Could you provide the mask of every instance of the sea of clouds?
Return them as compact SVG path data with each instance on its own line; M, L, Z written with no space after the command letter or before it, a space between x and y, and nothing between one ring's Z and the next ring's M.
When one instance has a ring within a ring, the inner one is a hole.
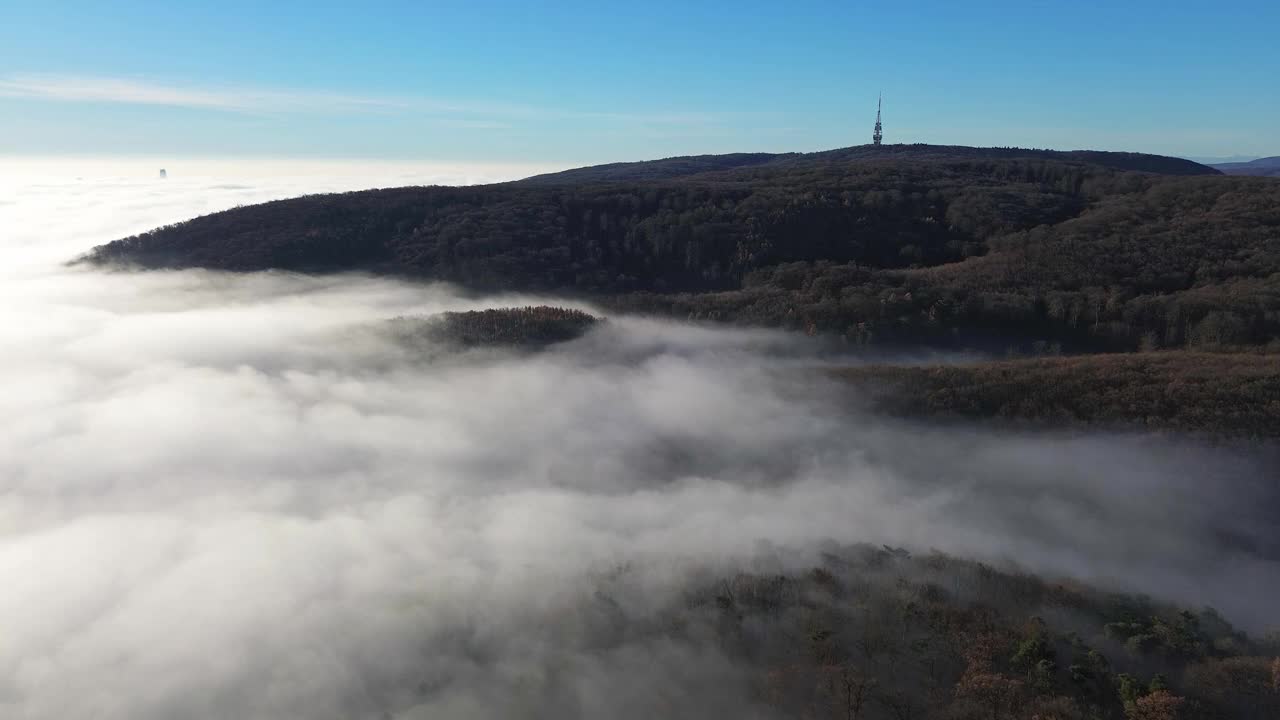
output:
M732 662L711 646L600 638L600 625L584 607L600 578L628 568L627 613L640 616L676 593L690 570L802 562L828 543L873 542L954 553L1217 607L1235 622L1260 630L1273 616L1280 580L1274 454L1142 436L1054 435L928 428L870 416L812 367L832 358L797 359L796 341L768 332L616 317L584 338L532 356L485 352L426 362L379 329L389 317L545 301L529 297L467 298L447 288L359 276L227 275L198 271L119 273L62 265L99 242L219 209L311 192L397 184L506 178L440 170L288 177L266 172L202 177L76 176L54 164L43 177L10 173L0 181L0 694L0 717L31 719L552 717L697 716L754 712Z

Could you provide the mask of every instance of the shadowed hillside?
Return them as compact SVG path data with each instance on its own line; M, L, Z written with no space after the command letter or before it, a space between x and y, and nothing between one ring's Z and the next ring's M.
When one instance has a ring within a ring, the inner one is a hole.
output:
M843 336L851 341L1032 349L1039 342L1071 351L1264 345L1280 334L1280 185L1261 178L1184 177L1118 170L1097 164L1206 170L1188 161L1124 154L900 146L864 147L758 162L760 156L732 156L747 166L705 172L708 158L687 158L668 166L701 171L683 179L574 185L523 183L470 187L405 188L297 198L209 215L99 247L89 258L91 262L156 268L197 267L242 271L269 269L322 272L357 269L454 282L473 289L553 291L597 297L617 308L694 318L760 324Z

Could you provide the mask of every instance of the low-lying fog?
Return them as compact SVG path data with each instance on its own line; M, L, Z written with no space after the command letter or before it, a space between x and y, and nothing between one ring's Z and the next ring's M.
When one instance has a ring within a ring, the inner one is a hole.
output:
M602 573L628 566L634 607L661 603L687 570L802 561L826 543L865 541L971 556L1219 608L1230 619L1254 631L1266 623L1280 593L1274 468L1247 451L1141 437L1055 436L931 430L869 417L780 347L774 334L617 317L584 338L529 357L483 352L425 364L377 329L392 316L533 302L527 298L463 299L448 289L361 277L231 276L197 272L123 274L64 268L57 264L107 239L216 209L314 190L359 186L359 180L309 178L287 182L224 179L9 181L0 208L0 604L0 716L16 718L400 718L509 716L512 712L617 716L650 685L731 688L732 666L714 651L640 642L600 650L574 622L574 608Z

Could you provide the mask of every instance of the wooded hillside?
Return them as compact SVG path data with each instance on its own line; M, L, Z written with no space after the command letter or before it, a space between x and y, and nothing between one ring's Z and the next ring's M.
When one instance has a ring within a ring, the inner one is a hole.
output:
M851 149L769 160L737 155L723 162L736 166L669 179L577 184L531 182L472 187L406 188L304 197L218 213L101 246L90 260L147 267L202 267L243 271L273 268L317 272L358 269L454 282L471 288L552 291L604 298L617 308L830 333L858 342L1117 350L1265 345L1280 334L1280 183L1264 178L1166 175L1107 167L1165 168L1173 172L1215 172L1187 161L1121 154L893 146L881 150ZM721 161L692 158L695 170ZM649 169L661 176L672 160Z

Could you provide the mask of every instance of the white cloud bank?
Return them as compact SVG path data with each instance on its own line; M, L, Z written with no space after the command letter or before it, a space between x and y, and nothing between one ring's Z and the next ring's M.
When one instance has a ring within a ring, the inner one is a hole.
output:
M795 371L778 372L770 333L709 330L624 318L570 346L527 359L480 355L464 362L423 365L371 328L388 317L505 302L460 299L445 289L360 277L312 278L273 274L228 276L199 272L115 274L63 269L55 262L127 232L228 206L351 183L313 178L308 181L93 181L23 185L0 204L0 376L8 380L0 405L0 716L23 719L332 718L711 716L748 713L731 664L713 650L648 643L602 645L581 603L595 573L627 563L639 577L635 603L659 597L684 567L750 560L766 542L809 553L824 542L884 542L1020 562L1041 571L1150 589L1190 602L1212 602L1242 623L1261 622L1280 589L1274 522L1277 492L1265 466L1231 452L1135 438L1031 438L890 426L849 412Z

